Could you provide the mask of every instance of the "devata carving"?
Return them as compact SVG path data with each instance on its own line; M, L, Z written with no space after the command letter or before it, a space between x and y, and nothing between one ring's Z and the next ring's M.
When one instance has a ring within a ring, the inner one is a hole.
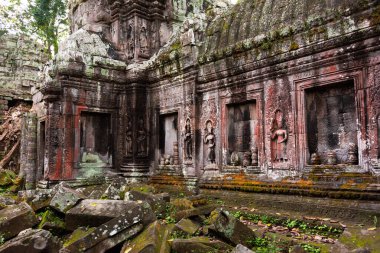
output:
M137 151L138 155L146 155L146 140L147 136L144 124L144 120L143 118L139 118L138 123L137 140Z
M127 55L128 59L133 59L134 57L134 38L134 32L133 23L132 23L128 26L127 33Z
M288 137L288 133L286 128L285 121L282 110L277 109L275 112L275 116L272 122L271 131L271 144L272 160L275 162L283 162L287 161L286 148Z
M147 54L148 52L148 44L147 31L145 27L142 27L140 31L139 41L140 43L140 53L143 54Z
M189 117L186 121L185 130L184 142L185 154L185 159L190 160L192 159L192 148L193 142L192 140L191 125Z
M208 120L206 123L205 133L204 140L204 144L206 144L208 148L208 155L207 155L209 163L215 163L215 138L214 131L211 120Z
M129 156L133 154L132 141L132 130L130 117L127 117L126 128L126 155Z

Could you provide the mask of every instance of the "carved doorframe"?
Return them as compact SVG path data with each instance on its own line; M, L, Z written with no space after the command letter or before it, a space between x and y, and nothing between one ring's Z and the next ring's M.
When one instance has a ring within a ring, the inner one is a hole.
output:
M237 93L233 92L229 89L225 89L220 92L220 107L221 111L220 116L220 123L222 131L220 132L221 136L221 146L223 150L228 148L227 123L228 120L227 115L227 107L231 105L244 103L255 102L256 106L257 120L257 127L256 125L257 133L256 141L258 150L258 166L262 166L265 162L265 155L264 116L263 111L264 107L263 102L263 89L260 84L258 88L251 90L248 85L242 85ZM222 162L222 166L227 165Z
M358 123L358 134L357 132L358 143L359 165L364 167L363 153L365 152L366 148L360 140L360 136L366 136L366 121L367 113L365 103L366 87L362 70L357 69L350 72L344 71L318 76L313 76L308 78L296 80L294 80L296 107L295 115L296 129L296 133L297 165L303 171L308 165L309 167L307 156L308 158L307 129L306 116L305 93L309 88L322 87L346 81L352 80L354 84L356 111Z

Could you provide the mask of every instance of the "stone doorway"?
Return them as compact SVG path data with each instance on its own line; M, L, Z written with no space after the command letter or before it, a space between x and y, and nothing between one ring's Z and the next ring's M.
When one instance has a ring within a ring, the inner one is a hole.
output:
M107 113L89 112L81 112L80 123L80 167L95 168L102 168L112 166L112 140L111 119L111 115Z
M242 165L243 161L251 157L250 153L253 147L257 147L254 134L257 123L256 103L253 101L251 102L227 105L227 147L229 158L227 162L231 165ZM249 161L247 165L251 164Z
M305 90L305 103L307 142L309 152L308 157L308 164L343 164L350 163L348 154L354 150L357 152L358 136L356 103L355 98L355 89L353 80L310 88Z
M168 114L160 115L159 122L160 122L159 133L159 139L160 161L160 165L178 165L179 154L178 153L178 113L172 113Z

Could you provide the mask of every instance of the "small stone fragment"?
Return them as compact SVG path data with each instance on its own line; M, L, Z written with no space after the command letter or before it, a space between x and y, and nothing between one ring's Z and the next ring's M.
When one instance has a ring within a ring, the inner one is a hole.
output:
M246 247L240 244L238 244L233 250L231 253L254 253L253 251Z
M198 230L200 228L200 224L198 224L195 222L189 219L184 219L186 218L182 219L176 224L175 223L176 230L179 230L184 232L190 235L194 235Z

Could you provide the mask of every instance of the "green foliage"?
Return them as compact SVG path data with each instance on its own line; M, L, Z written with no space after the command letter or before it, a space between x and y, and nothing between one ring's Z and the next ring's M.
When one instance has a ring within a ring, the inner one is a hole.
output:
M3 234L0 234L0 245L4 244L5 240L5 238Z
M11 32L11 33L26 34L36 39L40 39L44 44L47 52L51 55L58 52L58 40L68 32L67 7L66 9L67 0L34 0L30 1L22 0L9 0L0 4L0 35Z
M320 249L312 245L308 244L302 244L301 246L306 252L313 253L320 253L321 251Z
M42 38L46 46L50 53L51 46L53 46L55 55L58 51L58 39L61 25L67 25L66 0L35 0L35 2L29 5L27 14L31 16L31 25L35 30L36 34L41 38Z

